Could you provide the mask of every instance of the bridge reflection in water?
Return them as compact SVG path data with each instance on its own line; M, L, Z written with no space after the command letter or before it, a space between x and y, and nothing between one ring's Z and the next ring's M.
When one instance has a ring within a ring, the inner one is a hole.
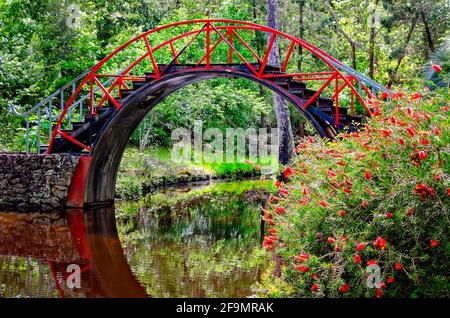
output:
M149 296L133 274L125 257L118 235L115 221L114 208L110 207L86 211L80 210L69 210L66 216L55 214L22 214L0 213L0 270L1 296L11 297L15 296L46 297L58 296L63 297L108 297L141 298ZM72 284L76 284L76 278L70 274L75 273L73 265L80 270L80 286L70 286L69 279ZM26 269L15 260L21 257L27 258ZM37 263L38 272L29 273L32 262ZM37 279L37 284L30 284L32 279Z

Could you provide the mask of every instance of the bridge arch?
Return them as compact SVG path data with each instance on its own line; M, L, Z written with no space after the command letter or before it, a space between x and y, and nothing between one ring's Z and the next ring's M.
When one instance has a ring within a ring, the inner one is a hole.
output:
M145 117L147 113L165 98L181 88L193 83L205 80L219 78L246 78L266 87L283 97L295 106L321 137L333 137L333 132L324 128L313 116L302 107L297 97L285 89L268 81L256 77L244 72L212 69L206 70L194 70L175 73L160 79L157 83L149 83L142 87L124 100L121 108L113 118L103 127L103 131L95 143L95 147L91 153L91 161L86 183L85 203L90 204L113 202L116 178L124 151L134 131Z

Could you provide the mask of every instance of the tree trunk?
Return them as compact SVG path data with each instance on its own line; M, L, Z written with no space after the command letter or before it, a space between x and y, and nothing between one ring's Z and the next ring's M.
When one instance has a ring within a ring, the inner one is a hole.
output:
M375 21L376 17L376 8L378 4L378 0L375 3L375 7L373 12L370 18L370 38L369 43L370 47L369 50L370 68L369 75L372 80L374 78L375 58L375 45L376 29L376 25Z
M304 8L305 4L304 0L299 0L299 37L302 39L304 35ZM299 73L301 73L302 69L303 49L303 48L300 44L298 47L298 55L297 68Z
M146 131L145 132L144 136L140 142L140 151L143 152L147 146L149 138L153 128L153 116L151 116L149 121L149 125ZM144 122L145 124L145 120L144 118ZM145 129L145 126L144 127Z
M406 39L401 52L398 56L397 61L396 67L395 68L392 72L389 80L387 84L387 88L390 89L390 88L394 82L400 65L406 53L406 49L410 41L415 28L417 23L417 17L416 15L412 18L411 22Z
M260 56L261 56L262 48L262 44L261 37L257 35L260 33L255 32L255 39L257 48L257 52L256 53ZM256 23L258 15L257 14L257 7L256 0L252 0L253 6L253 14L254 22ZM266 122L265 115L262 111L260 114L260 125L261 129L266 127ZM259 90L259 94L263 97L265 94L264 90L261 84L258 86Z
M289 110L286 100L273 92L273 106L276 114L278 131L279 153L278 155L280 164L287 164L293 153L294 146L292 129ZM268 26L277 30L277 4L276 0L267 0ZM278 40L276 37L268 59L268 64L275 66L280 66Z
M424 25L425 33L428 45L429 48L431 52L434 52L435 49L431 29L430 29L428 21L424 11L422 7L420 14L421 12L421 18Z
M303 120L299 123L298 134L298 135L300 138L304 138L305 136L305 121Z
M357 69L356 54L356 43L353 41L350 42L351 48L351 54L352 64L352 68L356 70Z
M303 39L305 27L304 26L304 18L305 0L298 0L299 10L299 37ZM301 45L300 45L299 44L298 50L298 54L297 69L298 73L302 73L303 48ZM300 120L296 135L301 138L305 137L305 121L303 117L301 117Z

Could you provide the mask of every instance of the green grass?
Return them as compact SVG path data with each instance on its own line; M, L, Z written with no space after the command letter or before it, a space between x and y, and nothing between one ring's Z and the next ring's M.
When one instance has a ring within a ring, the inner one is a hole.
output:
M184 183L214 179L224 179L239 180L253 177L261 174L261 163L269 162L273 158L268 157L258 161L254 164L244 162L226 163L209 162L203 158L201 162L194 162L176 163L171 160L171 153L170 149L166 148L146 149L141 152L136 148L128 147L123 156L117 180L116 189L117 197L132 200L140 198L151 189L170 184Z

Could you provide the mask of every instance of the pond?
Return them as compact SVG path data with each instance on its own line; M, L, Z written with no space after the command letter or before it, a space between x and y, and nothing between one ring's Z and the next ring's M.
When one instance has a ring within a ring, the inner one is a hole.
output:
M211 183L163 189L149 195L138 202L124 201L117 202L115 208L108 207L86 210L71 210L64 214L56 213L45 214L0 212L0 297L247 297L253 295L252 286L260 280L270 261L270 255L260 247L265 226L261 221L260 207L268 196L268 183L263 181L242 181ZM71 270L80 275L79 282Z

